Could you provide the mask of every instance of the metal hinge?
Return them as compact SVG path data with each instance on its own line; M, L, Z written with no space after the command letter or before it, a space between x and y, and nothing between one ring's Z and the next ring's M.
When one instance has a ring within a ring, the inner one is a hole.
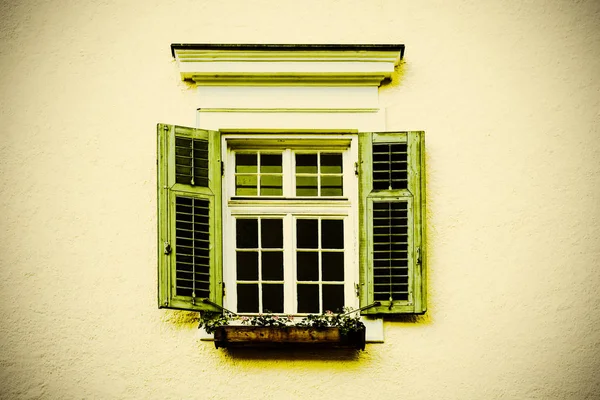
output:
M219 162L221 163L221 175L224 176L224 163L223 161Z
M164 254L168 255L171 254L172 250L170 243L165 241L164 244Z
M416 250L416 263L417 265L421 265L422 260L421 259L421 248L419 245Z
M355 283L355 289L357 298L358 297L360 296L360 285L357 283Z
M226 295L226 293L225 282L222 282L222 296L225 297Z
M355 162L354 165L355 171L355 175L358 176L359 174L359 166L358 162Z

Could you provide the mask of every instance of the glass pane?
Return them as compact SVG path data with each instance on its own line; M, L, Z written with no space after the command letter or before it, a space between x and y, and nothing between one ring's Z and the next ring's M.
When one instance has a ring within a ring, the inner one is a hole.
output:
M261 248L283 248L283 219L261 219Z
M312 249L318 248L318 220L314 219L299 219L296 221L297 227L297 248Z
M237 248L258 248L258 223L257 219L236 219L236 244Z
M342 154L321 154L321 173L342 173Z
M283 280L283 252L262 252L262 280Z
M236 153L236 173L257 173L257 154L250 154Z
M327 249L344 249L344 239L343 220L321 220L322 227L322 231L321 235L322 241L322 248Z
M343 310L344 302L344 289L343 285L323 285L322 289L323 291L323 311L331 311L337 313L341 312Z
M319 286L316 284L297 284L297 290L298 312L301 313L319 313Z
M296 173L312 173L316 174L318 172L317 167L317 154L296 154Z
M263 312L268 313L283 313L284 293L283 284L262 284L262 290Z
M258 252L242 252L238 251L236 255L236 262L237 280L258 280Z
M255 313L259 311L258 292L258 284L237 284L237 310L239 313L246 312L251 312Z
M321 176L321 196L343 196L343 189L342 176Z
M279 196L283 195L282 182L282 175L262 175L260 185L260 196Z
M315 176L296 176L296 196L318 196L318 191L317 187L318 185L318 178Z
M237 175L236 178L236 195L241 196L257 196L257 187L258 179L256 175Z
M260 173L282 173L282 158L281 154L261 154L261 162Z
M344 281L344 252L322 252L322 281Z
M318 252L297 252L297 281L319 281L319 275Z

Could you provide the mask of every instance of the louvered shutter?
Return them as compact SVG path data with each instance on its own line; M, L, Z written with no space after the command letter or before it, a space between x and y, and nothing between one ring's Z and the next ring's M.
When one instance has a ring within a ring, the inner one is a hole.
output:
M170 125L158 124L157 131L158 141L158 239L159 307L190 310L216 310L205 298L216 304L222 305L221 196L221 171L220 138L219 132L209 131Z
M424 132L388 132L384 133L359 133L360 181L360 292L361 308L379 301L381 306L372 307L364 311L365 314L387 314L422 313L426 310L425 270L423 219L425 206L424 197Z

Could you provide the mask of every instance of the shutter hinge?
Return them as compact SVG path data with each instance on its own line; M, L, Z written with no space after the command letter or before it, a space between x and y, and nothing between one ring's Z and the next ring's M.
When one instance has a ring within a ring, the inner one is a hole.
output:
M221 166L221 176L224 176L224 162L222 161L220 162Z
M165 240L164 245L164 254L168 255L171 254L172 250L171 246L168 241L167 243Z
M226 294L225 283L225 282L222 282L222 294L224 298Z
M361 296L360 295L360 285L357 283L355 283L356 298L357 297Z
M355 171L355 175L358 176L359 174L359 166L358 162L355 162L354 165Z
M422 260L421 259L421 248L419 245L416 250L416 263L417 265L421 265Z

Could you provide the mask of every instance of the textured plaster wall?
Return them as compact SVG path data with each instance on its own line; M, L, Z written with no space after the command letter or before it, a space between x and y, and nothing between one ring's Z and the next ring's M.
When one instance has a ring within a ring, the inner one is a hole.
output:
M0 384L0 398L180 399L189 398L573 399L600 399L600 295L600 3L596 1L302 1L97 1L2 1L0 32ZM197 97L192 87L182 82L168 48L171 42L342 43L405 43L406 58L399 71L399 84L381 91L381 106L387 108L387 129L427 131L429 311L424 318L385 322L386 343L370 345L355 357L303 353L231 355L197 339L195 314L156 309L155 124L163 122L194 126Z

